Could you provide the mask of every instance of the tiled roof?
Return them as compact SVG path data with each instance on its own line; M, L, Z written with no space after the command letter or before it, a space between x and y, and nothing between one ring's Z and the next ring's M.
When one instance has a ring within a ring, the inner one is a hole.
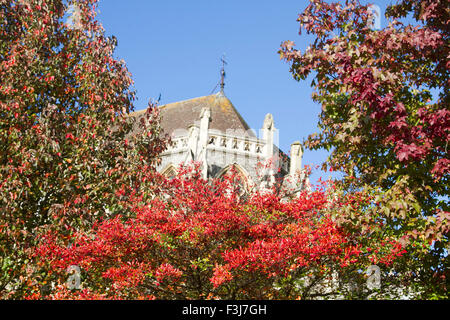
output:
M225 133L228 129L236 130L240 130L249 132L250 136L255 136L253 132L247 130L251 129L227 97L221 91L220 93L168 104L161 106L161 125L165 133L172 134L175 130L180 129L187 130L190 125L199 123L201 111L204 107L209 107L211 112L211 120L209 124L209 128L219 130ZM145 110L132 113L129 116L138 118L144 115Z

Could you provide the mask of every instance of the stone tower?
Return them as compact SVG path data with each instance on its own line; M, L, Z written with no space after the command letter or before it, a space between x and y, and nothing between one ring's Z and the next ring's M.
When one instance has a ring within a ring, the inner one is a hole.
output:
M289 184L286 178L293 177L301 171L302 149L299 142L292 143L290 157L283 153L276 145L278 141L278 131L275 127L272 114L266 114L258 136L248 125L221 89L219 93L164 105L160 107L162 120L161 125L165 133L171 135L173 143L161 156L161 163L158 170L166 175L173 175L180 164L184 164L194 161L201 163L203 178L220 177L234 167L246 183L246 188L257 188L262 189L269 188L277 181L281 181L281 185ZM144 115L145 110L129 114L137 120Z

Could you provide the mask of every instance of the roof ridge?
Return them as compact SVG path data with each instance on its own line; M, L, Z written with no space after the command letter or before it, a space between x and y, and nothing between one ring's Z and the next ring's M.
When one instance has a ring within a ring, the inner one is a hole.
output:
M216 96L220 93L215 93L217 94L213 94L197 97L192 98L179 101L172 102L162 105L159 106L159 108L165 108L166 106L184 103L190 101L205 98L207 97L216 95ZM127 114L127 117L137 116L146 112L147 108L144 109L135 111Z
M217 96L219 94L212 94L208 95L197 97L187 99L179 101L177 101L165 104L160 106L160 108L164 108L171 105L180 104L191 101L195 100L202 99L213 96Z
M251 128L234 105L228 97L222 92L218 92L216 95L216 98L219 97L227 99L227 100L230 104L234 112L239 119L242 123L243 124L245 129L247 130L251 130Z
M178 128L186 129L189 125L198 121L201 113L201 109L206 107L210 108L212 112L211 116L210 128L225 131L229 129L237 129L247 131L251 130L250 136L256 136L256 133L251 128L227 96L223 92L219 92L213 94L192 98L163 105L159 107L161 111L161 125L165 131L169 133ZM130 117L140 117L145 113L145 109L129 114Z
M145 109L134 111L125 115L125 117L132 117L140 115L146 112L147 108L146 107Z

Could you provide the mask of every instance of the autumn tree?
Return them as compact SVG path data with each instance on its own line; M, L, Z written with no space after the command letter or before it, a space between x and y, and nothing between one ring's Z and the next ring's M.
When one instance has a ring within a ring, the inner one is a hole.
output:
M38 288L46 282L49 276L45 264L36 265L32 255L43 234L54 233L61 245L68 245L65 237L76 231L87 230L100 218L113 217L119 213L125 216L130 204L127 200L130 194L138 191L145 197L153 192L147 174L158 161L156 155L164 148L159 136L158 114L155 108L149 108L145 121L137 125L125 117L133 108L134 93L130 76L123 61L119 61L112 56L117 41L112 37L107 37L101 25L95 19L96 0L0 0L0 268L0 296L4 298L22 297L25 289L33 285ZM147 127L142 135L131 135L132 129L139 125Z
M384 273L388 272L393 262L405 252L401 243L390 237L367 237L375 228L382 228L382 222L374 220L355 228L349 233L335 221L340 212L351 206L357 212L363 212L370 202L361 194L345 195L339 198L330 196L333 189L320 186L289 199L276 192L252 192L246 197L242 197L236 180L239 176L232 174L221 179L203 180L200 168L180 167L176 176L170 178L160 177L161 193L144 205L139 205L141 196L136 194L135 215L130 217L121 216L101 221L90 230L73 233L70 237L71 247L59 244L54 233L47 233L35 252L36 258L49 263L53 277L54 287L44 295L39 292L30 293L26 298L35 299L293 299L365 297L377 292L389 291L388 285L374 291L366 287L367 277L365 271L372 265L378 265ZM78 288L71 285L72 276L67 273L71 266L78 271ZM360 291L355 290L355 282L363 285Z
M345 177L340 181L345 190L362 190L375 197L375 203L381 204L380 210L374 213L387 222L383 233L403 237L409 245L409 255L397 269L402 276L408 275L422 296L430 298L448 296L446 285L448 277L448 252L449 213L448 200L450 161L448 149L450 135L449 56L449 9L447 1L432 0L402 0L386 9L387 26L377 31L370 22L375 17L369 6L348 0L342 3L311 0L310 5L297 17L303 31L314 36L314 42L304 53L297 49L292 41L283 42L280 50L281 58L290 63L292 76L297 80L312 79L313 99L322 106L319 118L319 132L311 135L305 142L306 147L312 149L324 148L331 152L325 166L345 173Z

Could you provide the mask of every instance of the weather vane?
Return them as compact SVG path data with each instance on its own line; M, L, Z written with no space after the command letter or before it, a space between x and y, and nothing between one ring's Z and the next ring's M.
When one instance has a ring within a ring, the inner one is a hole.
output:
M225 54L223 54L221 58L222 65L221 74L221 80L220 84L221 88L221 92L225 91L224 90L225 82L224 83L225 77L225 65L227 65L227 62L225 60Z

